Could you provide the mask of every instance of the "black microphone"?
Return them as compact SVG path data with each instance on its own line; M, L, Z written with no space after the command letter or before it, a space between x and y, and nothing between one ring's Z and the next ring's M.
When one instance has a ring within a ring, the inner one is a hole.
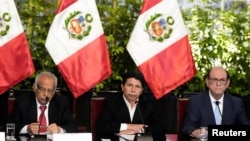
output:
M46 104L45 105L48 103L49 99L49 97L46 97Z
M42 121L44 116L42 116L39 123L38 133L38 137L40 134L40 130ZM46 102L45 104L46 106L49 100L49 97L46 97ZM44 113L46 109L46 108L42 110L41 113L41 114L45 114Z
M151 134L149 133L138 133L135 135L135 139L133 140L138 141L153 141L153 138ZM145 132L145 127L147 127L145 124L144 119L142 115L142 113L138 103L139 103L139 101L135 101L135 104L137 104L139 114L142 122L144 126L144 130Z
M135 104L137 104L139 115L141 119L143 125L145 123L144 120L144 119L141 112L140 108L138 102L139 104L139 101L135 101Z
M215 101L215 103L218 107L220 114L222 120L222 113L219 106L220 102L219 101Z

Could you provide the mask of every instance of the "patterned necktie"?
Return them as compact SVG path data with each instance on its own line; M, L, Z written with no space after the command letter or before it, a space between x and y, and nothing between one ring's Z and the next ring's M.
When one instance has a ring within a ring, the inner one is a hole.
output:
M40 128L39 132L46 132L46 128L47 124L45 115L44 114L45 111L47 107L43 105L44 106L40 106L41 112L41 113L39 117Z
M215 110L214 114L216 123L216 125L220 125L221 123L221 115L219 107L220 102L219 101L215 101L216 107L215 105Z

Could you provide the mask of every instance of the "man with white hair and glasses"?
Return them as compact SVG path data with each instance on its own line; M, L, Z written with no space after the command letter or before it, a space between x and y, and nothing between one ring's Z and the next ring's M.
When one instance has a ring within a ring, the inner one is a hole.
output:
M28 134L33 135L51 133L77 132L77 124L73 119L72 114L70 110L69 101L63 95L55 94L57 86L57 77L53 73L44 71L46 72L42 72L36 76L35 81L32 88L33 88L34 93L30 94L25 94L17 98L15 102L13 114L11 116L10 121L16 123L16 136L19 134Z

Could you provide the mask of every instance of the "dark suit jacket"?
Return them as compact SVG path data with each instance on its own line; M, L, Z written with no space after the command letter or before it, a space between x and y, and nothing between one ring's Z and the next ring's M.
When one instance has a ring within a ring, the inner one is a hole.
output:
M189 134L194 130L202 126L215 125L215 120L212 106L208 91L198 95L192 96L189 100L185 119L183 123L182 133L187 134ZM250 122L246 115L242 100L239 98L231 95L225 92L224 97L222 119L222 125L226 125L245 124L250 124Z
M143 123L148 125L150 127L146 128L146 133L154 134L153 135L153 136L158 138L158 141L165 140L164 130L160 120L159 119L159 114L155 113L155 101L149 101L145 100L142 96L140 97L138 105L135 111L134 116L132 122L130 119L129 111L127 107L123 98L123 94L117 94L117 96L108 97L104 100L103 107L102 111L101 111L97 121L97 135L99 139L102 138L108 138L113 140L111 141L118 140L118 138L113 134L118 133L119 133L121 123L134 123L141 124Z
M24 94L24 95L17 98L15 102L13 114L11 116L10 120L16 124L16 133L18 134L23 127L28 124L35 122L37 122L37 106L36 102L35 95L34 93L30 94ZM54 123L55 123L63 128L67 132L77 132L77 125L75 121L73 120L72 115L70 111L70 107L66 97L65 97L61 95L55 94L50 103L48 108L49 112L48 114L49 118L49 124Z

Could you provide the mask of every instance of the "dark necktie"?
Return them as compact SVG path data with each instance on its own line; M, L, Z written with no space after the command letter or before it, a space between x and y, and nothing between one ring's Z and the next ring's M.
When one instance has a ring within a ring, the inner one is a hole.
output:
M47 124L45 114L44 116L45 109L46 111L46 106L42 105L44 106L40 106L41 112L40 116L39 117L40 128L39 132L46 132L46 128Z
M215 101L216 107L215 105L215 110L214 114L216 122L216 125L220 125L221 123L221 115L219 107L220 102L219 101Z

